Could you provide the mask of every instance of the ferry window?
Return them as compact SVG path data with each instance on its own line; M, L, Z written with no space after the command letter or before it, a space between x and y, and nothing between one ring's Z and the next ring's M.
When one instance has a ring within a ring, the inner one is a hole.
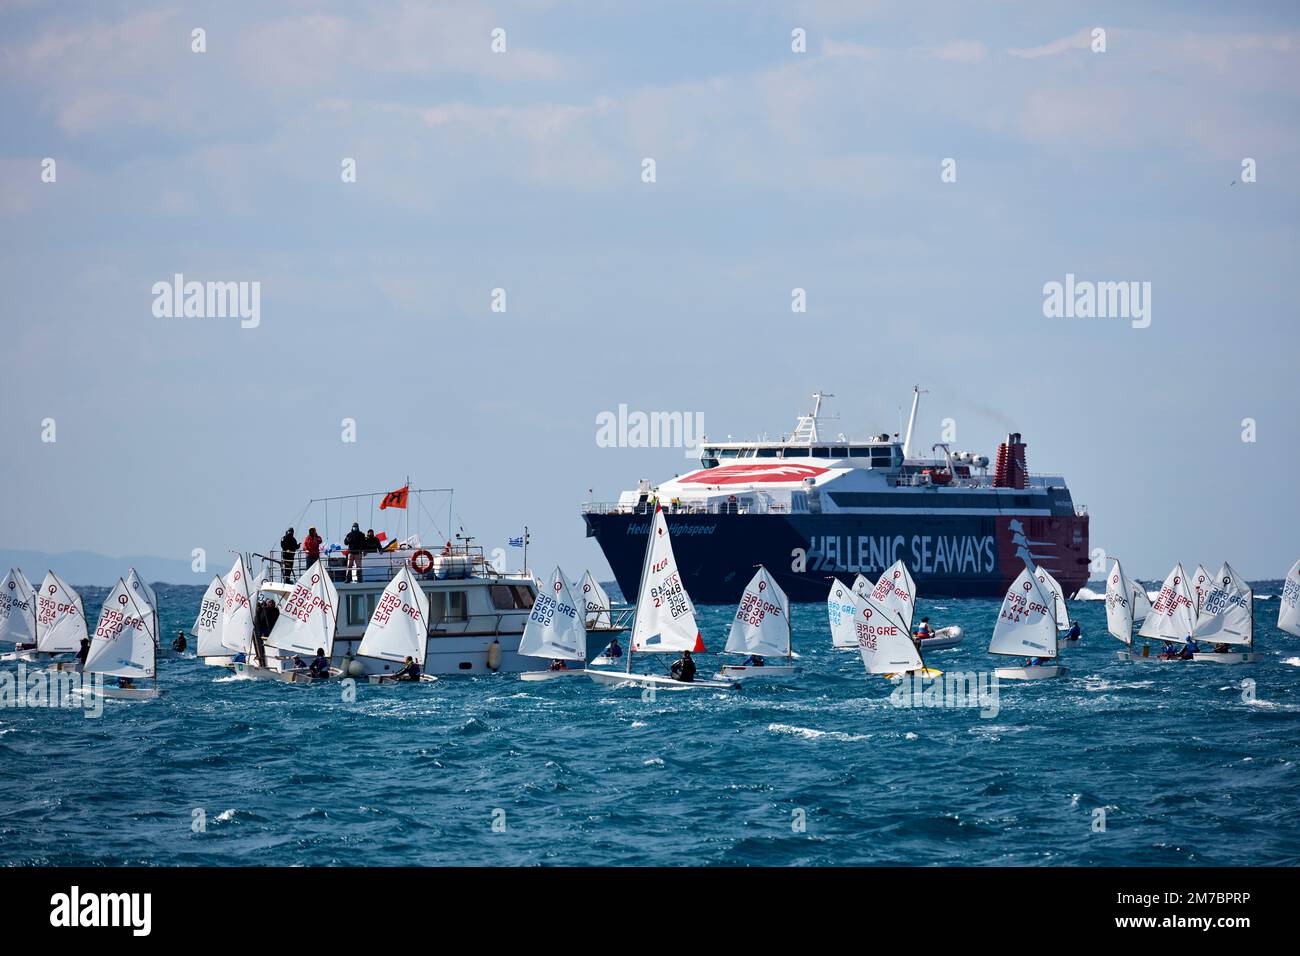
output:
M849 457L871 457L871 449L864 447L852 447L849 452Z
M829 447L815 447L811 449L812 457L831 457Z
M506 585L491 585L490 589L493 607L500 610L511 610L515 608L515 600L510 587Z
M428 593L430 604L430 622L436 624L444 619L445 605L444 594L441 590Z
M372 615L379 595L372 593L353 593L347 595L347 615L349 623L353 625L367 625Z
M725 459L738 457L738 450L733 448L727 448L723 449L720 449L718 453L718 457Z
M768 458L773 458L778 457L779 449L775 448L759 448L757 451L757 457Z
M886 468L890 467L892 460L892 456L889 451L885 450L872 456L872 466L877 467Z
M448 591L447 596L447 608L446 619L452 621L467 621L467 591Z
M532 608L534 603L534 596L532 591L528 587L521 585L512 585L511 588L514 593L515 601L514 606L519 609L523 609L527 610Z

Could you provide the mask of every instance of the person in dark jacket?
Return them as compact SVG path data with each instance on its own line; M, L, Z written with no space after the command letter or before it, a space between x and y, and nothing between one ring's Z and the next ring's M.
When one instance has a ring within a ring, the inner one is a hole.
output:
M365 535L359 530L359 524L354 522L351 529L344 539L344 545L348 551L347 560L348 575L351 580L360 581L363 555L365 551L366 540ZM355 577L353 573L354 567L356 570Z
M282 556L282 578L285 583L291 583L295 568L296 553L300 547L294 533L294 529L290 527L280 541Z
M693 682L697 670L690 651L683 651L681 658L672 664L670 672L673 679L682 682Z
M309 665L308 670L311 677L316 678L328 678L330 675L329 661L325 656L323 648L318 648L315 657Z
M80 646L76 656L77 662L83 666L85 663L91 646L91 642L89 638L82 638L80 642Z
M173 641L171 646L173 651L178 653L182 653L187 649L188 643L184 631L178 631L177 636Z
M392 675L391 680L396 681L419 681L421 674L421 669L419 664L415 661L413 657L408 655L405 659L404 667L396 673Z
M381 544L375 534L374 529L370 529L366 532L364 549L366 553L378 553L381 549Z
M306 567L309 567L317 561L320 557L320 553L323 542L315 527L310 527L307 535L302 544L302 550L304 554L304 562Z

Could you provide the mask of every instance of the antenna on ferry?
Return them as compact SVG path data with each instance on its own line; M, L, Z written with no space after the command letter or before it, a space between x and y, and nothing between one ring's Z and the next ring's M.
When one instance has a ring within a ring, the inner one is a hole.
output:
M917 413L919 401L919 396L924 393L928 395L928 390L921 389L919 385L914 385L913 392L914 390L913 400L903 447L903 456L905 461L912 458L911 449L911 445Z

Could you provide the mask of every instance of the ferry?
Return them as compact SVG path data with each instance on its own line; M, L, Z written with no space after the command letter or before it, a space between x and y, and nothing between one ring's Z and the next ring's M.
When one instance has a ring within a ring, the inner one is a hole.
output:
M935 444L925 456L913 444L921 387L916 386L905 436L878 434L859 440L829 434L820 408L829 394L814 392L812 413L798 417L793 433L774 441L701 441L700 468L654 486L644 479L613 502L590 502L582 507L587 536L596 538L624 594L637 594L646 534L655 499L663 505L686 589L698 603L730 604L739 597L756 564L766 566L793 601L824 601L830 576L876 575L901 558L927 596L1001 597L1026 564L1047 568L1070 597L1088 581L1088 513L1075 503L1062 475L1029 473L1021 434L1008 434L991 464L987 457Z
M517 653L525 624L540 589L530 570L499 571L470 537L458 534L441 545L427 549L409 539L400 547L361 556L358 564L350 567L344 550L323 554L321 559L338 593L338 613L330 664L342 675L357 678L379 676L401 669L399 664L357 655L358 647L385 587L403 566L409 567L429 600L427 655L423 672L435 676L525 672L544 669L546 663ZM246 555L248 568L260 568L258 596L280 602L292 591L293 581L305 570L303 554L289 555L277 549ZM614 634L626 629L626 613L617 608L597 617L601 624L588 627L588 661L602 652ZM409 488L412 498L420 492ZM210 663L226 663L214 657Z

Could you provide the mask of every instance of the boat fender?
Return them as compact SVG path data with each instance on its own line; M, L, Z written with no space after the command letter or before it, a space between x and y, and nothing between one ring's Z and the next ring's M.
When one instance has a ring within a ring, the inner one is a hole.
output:
M486 661L488 669L494 672L498 671L501 665L502 657L501 646L498 639L494 639L487 649L486 657Z
M434 565L434 559L432 554L427 550L422 549L415 552L410 559L410 564L413 570L418 574L426 574L430 572Z
M344 657L342 661L342 671L345 676L356 678L363 676L365 672L364 666L360 661L349 655Z

